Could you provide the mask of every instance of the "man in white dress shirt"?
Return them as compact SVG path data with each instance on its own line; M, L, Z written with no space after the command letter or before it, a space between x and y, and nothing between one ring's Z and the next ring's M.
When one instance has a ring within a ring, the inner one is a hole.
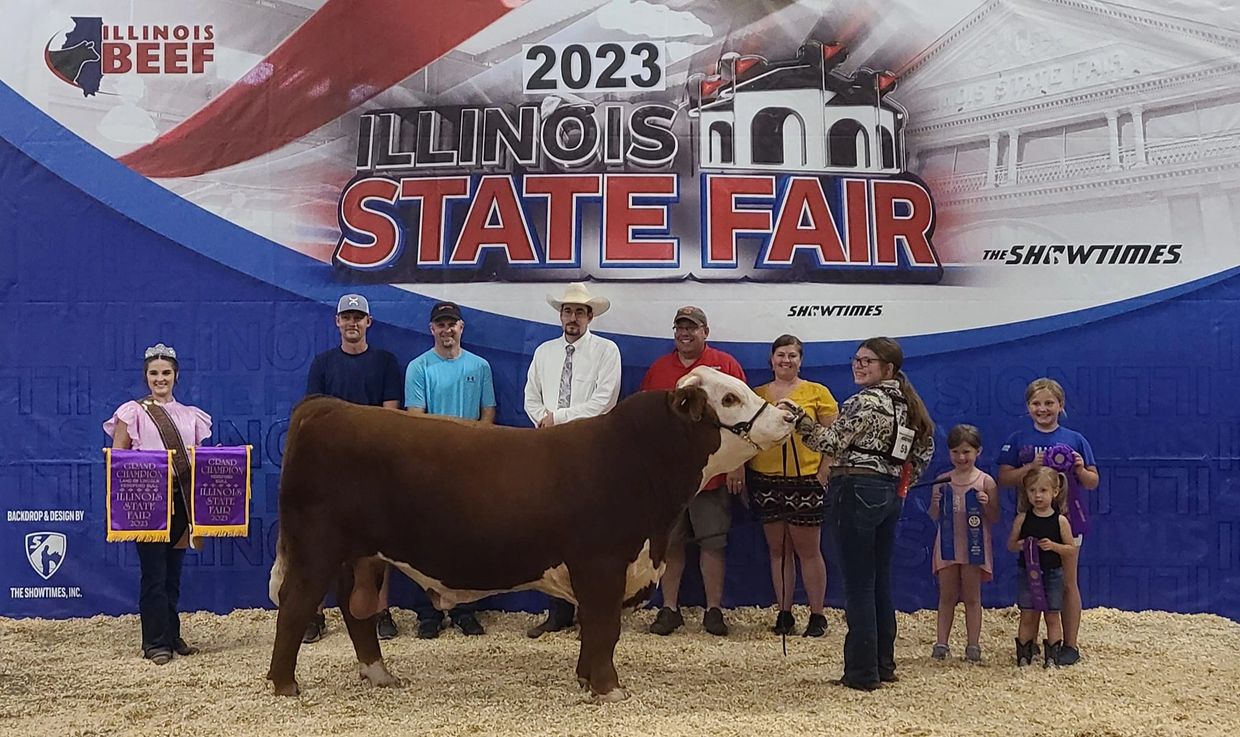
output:
M590 322L610 309L609 299L591 295L584 283L570 283L561 297L547 296L548 303L559 312L563 335L539 345L535 351L527 378L524 407L532 423L540 428L604 414L616 405L620 389L621 359L618 345L589 331ZM552 598L546 620L526 631L528 636L535 638L547 633L572 627L575 611L571 602Z

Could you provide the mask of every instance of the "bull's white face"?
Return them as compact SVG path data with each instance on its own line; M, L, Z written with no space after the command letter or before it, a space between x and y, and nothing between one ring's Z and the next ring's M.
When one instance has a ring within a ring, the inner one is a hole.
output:
M719 418L721 442L719 451L712 455L703 474L703 483L717 474L736 470L760 451L781 444L794 430L794 417L791 413L769 404L755 393L741 380L711 368L699 366L685 376L677 383L677 387L697 386L705 391L710 406ZM751 421L752 426L745 435L748 440L727 428Z

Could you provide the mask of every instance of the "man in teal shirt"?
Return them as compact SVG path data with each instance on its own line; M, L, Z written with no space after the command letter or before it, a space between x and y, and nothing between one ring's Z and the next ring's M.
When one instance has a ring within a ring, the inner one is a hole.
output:
M410 413L448 416L493 423L496 405L491 367L486 360L464 349L460 341L465 325L457 305L450 302L440 302L432 308L429 328L435 342L433 347L409 363L405 378L405 406Z
M405 379L405 406L409 413L447 416L480 421L487 424L494 423L496 404L491 367L486 360L464 349L459 342L465 326L458 306L451 302L439 302L430 312L429 328L434 340L434 346L408 364ZM444 615L425 600L416 607L419 619L418 636L423 639L436 638L443 627ZM485 633L475 614L476 604L461 604L451 610L452 623L468 635L481 635Z

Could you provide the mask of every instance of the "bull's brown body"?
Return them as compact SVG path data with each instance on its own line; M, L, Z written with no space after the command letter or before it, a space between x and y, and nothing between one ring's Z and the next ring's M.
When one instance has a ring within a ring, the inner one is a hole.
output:
M657 581L674 521L703 483L709 460L722 446L719 419L704 389L692 385L672 392L643 392L625 399L606 415L539 430L476 426L350 404L327 397L310 397L297 406L291 418L280 490L278 556L272 572L272 595L280 607L269 676L278 693L297 693L294 669L303 632L332 582L341 578L339 602L349 602L353 586L352 565L376 555L391 560L432 590L441 607L498 591L532 588L574 600L579 605L580 651L576 672L580 682L601 696L623 698L613 662L623 604L644 601ZM365 677L379 683L392 682L382 663L373 620L359 619L344 605L341 609Z

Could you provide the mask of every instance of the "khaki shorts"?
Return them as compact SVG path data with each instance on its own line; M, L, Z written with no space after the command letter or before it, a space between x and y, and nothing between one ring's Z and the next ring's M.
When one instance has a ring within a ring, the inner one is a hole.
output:
M682 513L673 529L671 539L675 542L682 542L696 538L702 538L695 541L702 550L720 550L726 547L728 530L731 524L731 500L726 488L721 488L701 492L694 497L686 511Z

